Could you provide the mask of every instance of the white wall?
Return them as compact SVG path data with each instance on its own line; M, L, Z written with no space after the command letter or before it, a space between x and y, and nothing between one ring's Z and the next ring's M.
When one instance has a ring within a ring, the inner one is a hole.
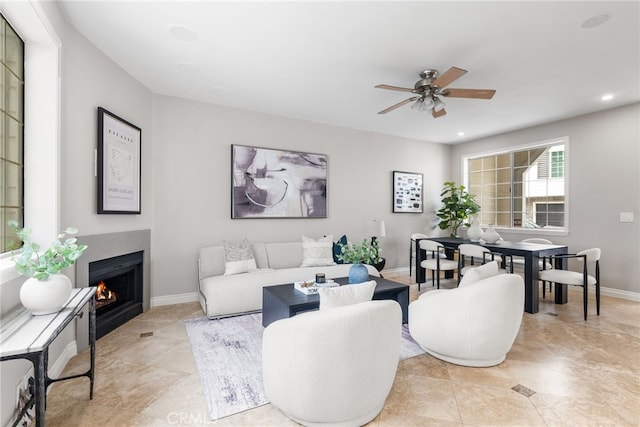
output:
M570 253L592 247L602 248L601 271L601 282L603 287L634 293L636 299L640 290L640 211L640 104L631 105L529 128L454 146L452 150L451 173L454 180L461 181L462 156L531 143L565 136L569 137L568 165L569 195L568 199L569 221L569 232L567 236L554 236L549 238L556 243L568 245ZM631 223L620 223L619 212L633 212L635 221ZM520 240L529 236L511 233L502 233L506 240Z
M374 219L385 220L387 236L381 240L383 254L387 260L387 268L408 267L408 249L409 235L414 232L425 232L438 202L441 184L448 178L449 146L434 144L274 116L156 95L154 105L153 179L154 183L152 249L152 297L197 292L197 252L200 247L221 244L223 239L236 240L246 238L256 241L299 241L302 234L315 238L332 233L336 239L345 233L351 241L359 242L366 236L365 221ZM270 148L301 150L328 155L328 219L230 219L231 144L251 145ZM392 213L392 170L424 173L426 214L406 214Z

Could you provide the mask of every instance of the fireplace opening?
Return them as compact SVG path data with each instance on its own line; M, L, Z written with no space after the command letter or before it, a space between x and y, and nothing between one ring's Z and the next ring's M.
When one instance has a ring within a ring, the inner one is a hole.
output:
M89 280L90 286L96 286L96 336L100 338L143 312L142 302L143 298L143 251L142 251L96 261L89 263Z

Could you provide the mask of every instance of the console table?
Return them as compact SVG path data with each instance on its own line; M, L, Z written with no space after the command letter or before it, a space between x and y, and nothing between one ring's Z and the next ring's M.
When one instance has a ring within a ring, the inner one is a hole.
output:
M538 283L539 269L539 259L553 255L566 254L569 248L565 245L541 244L503 241L491 244L486 243L481 245L489 249L493 252L499 252L505 255L519 256L524 258L525 311L529 313L537 313L539 309ZM425 258L426 254L419 246L420 239L416 239L416 282L425 283L425 271L420 265L420 261ZM481 244L470 240L448 237L435 237L429 239L443 244L446 249L456 249L460 244L467 243ZM562 284L555 284L555 304L567 304L567 286ZM554 268L566 270L566 259L557 258Z
M96 330L95 287L73 288L71 296L63 308L55 314L33 316L25 307L15 310L3 317L0 328L0 361L19 359L26 359L32 362L34 369L35 388L34 401L36 412L36 426L45 427L46 390L50 384L59 381L86 376L90 379L90 399L93 399ZM90 369L84 373L67 377L54 379L50 378L47 373L49 346L71 321L78 316L82 316L81 309L89 303L89 321ZM18 419L24 415L25 409Z

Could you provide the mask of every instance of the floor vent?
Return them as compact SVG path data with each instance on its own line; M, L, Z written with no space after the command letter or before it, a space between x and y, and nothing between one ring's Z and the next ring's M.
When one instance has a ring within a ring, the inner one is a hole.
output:
M145 332L140 334L140 338L149 337L153 336L153 332Z
M559 315L556 313L548 312L544 313L551 316L557 317Z
M536 392L520 384L519 384L511 388L513 390L525 396L525 397L529 397L536 393Z

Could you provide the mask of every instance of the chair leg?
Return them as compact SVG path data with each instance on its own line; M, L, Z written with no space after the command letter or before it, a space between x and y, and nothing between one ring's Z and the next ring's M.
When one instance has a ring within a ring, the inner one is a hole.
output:
M583 304L584 314L584 318L585 322L587 320L588 300L588 286L586 285L584 286L583 287Z
M437 289L441 288L440 287L440 271L438 271L436 277L437 285Z
M545 299L546 293L546 281L542 281L542 286L543 284L542 289L543 299Z
M596 284L596 297L597 313L598 317L600 314L600 285L598 281Z

